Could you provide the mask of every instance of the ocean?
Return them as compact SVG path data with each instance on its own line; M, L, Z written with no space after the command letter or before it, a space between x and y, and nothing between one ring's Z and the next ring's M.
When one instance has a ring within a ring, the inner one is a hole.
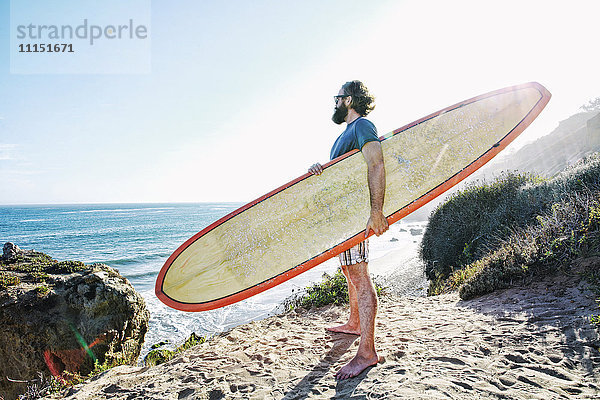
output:
M200 335L208 336L226 331L238 325L281 312L281 303L314 282L319 281L324 273L334 273L339 264L335 258L324 263L285 283L244 301L220 309L197 313L181 312L165 306L154 296L154 284L159 271L166 260L183 242L211 223L240 207L242 203L208 203L188 204L178 203L174 204L108 204L0 206L0 245L11 241L23 249L31 249L45 253L58 260L78 260L87 264L104 263L118 270L144 298L151 314L150 325L146 338L142 356L148 352L152 344L167 340L175 344L182 342L193 332ZM371 239L371 258L380 256L401 249L404 261L414 259L423 224L403 225L401 221L381 237ZM399 272L388 267L385 272L389 274Z

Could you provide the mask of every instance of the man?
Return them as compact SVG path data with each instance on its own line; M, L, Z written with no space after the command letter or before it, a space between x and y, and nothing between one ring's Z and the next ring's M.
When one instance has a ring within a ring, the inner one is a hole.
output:
M346 129L337 139L332 148L330 156L333 159L354 149L360 150L367 165L367 178L370 195L371 212L366 224L365 241L339 255L342 270L347 281L350 304L350 314L348 322L344 325L328 328L329 331L360 335L360 343L356 356L336 373L336 379L342 380L359 375L363 370L378 363L379 358L376 352L374 340L375 319L377 311L377 296L368 271L368 235L371 230L378 236L388 230L388 223L382 211L385 191L385 170L382 151L374 124L364 117L374 108L374 98L362 82L352 81L344 84L338 93L334 98L336 105L332 120L337 124L347 123ZM309 172L319 176L324 169L317 163L309 167Z

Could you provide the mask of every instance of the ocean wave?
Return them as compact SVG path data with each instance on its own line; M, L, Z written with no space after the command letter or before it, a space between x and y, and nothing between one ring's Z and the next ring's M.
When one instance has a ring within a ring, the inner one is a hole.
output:
M136 279L134 280L139 280L145 278L154 278L158 276L159 270L151 270L153 271L149 271L137 273L129 273L128 272L127 277L130 281Z
M109 213L113 212L118 213L127 212L140 211L171 210L175 209L175 207L153 207L149 208L137 208L125 209L121 208L109 209L101 209L87 210L67 211L61 213L66 214L89 213Z
M101 262L110 266L126 266L138 264L143 264L149 262L162 262L172 254L170 253L162 252L160 253L155 253L144 255L139 255L131 257L126 258L122 258L111 260L105 260L101 261Z
M50 219L26 219L24 220L20 220L19 223L35 222L39 222L50 221Z

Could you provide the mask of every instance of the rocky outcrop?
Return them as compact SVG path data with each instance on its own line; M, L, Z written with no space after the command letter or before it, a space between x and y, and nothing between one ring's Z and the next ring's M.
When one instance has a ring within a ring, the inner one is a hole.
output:
M115 270L103 264L86 265L76 261L59 262L42 253L22 250L10 243L6 243L0 266L0 398L12 399L25 390L28 382L36 379L40 373L58 376L67 371L84 375L94 369L94 363L135 363L139 355L148 326L149 315L143 299L134 289L130 283Z

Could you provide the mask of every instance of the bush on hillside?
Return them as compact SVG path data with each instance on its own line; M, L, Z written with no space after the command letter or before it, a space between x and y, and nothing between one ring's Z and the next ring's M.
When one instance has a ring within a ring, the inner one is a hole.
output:
M331 304L337 305L341 305L349 303L349 297L346 279L341 270L342 269L338 269L335 274L331 275L325 273L321 282L315 283L307 288L300 294L289 298L285 300L283 305L285 310L290 311L299 308L309 309L313 307L320 307ZM380 296L385 292L385 288L383 287L374 279L374 284L377 295Z
M431 281L429 293L434 294L457 288L464 299L508 286L535 271L553 269L567 263L578 255L596 252L600 247L598 235L600 215L600 156L596 154L582 160L550 181L543 181L527 175L507 174L489 184L473 185L452 196L435 210L431 217L421 245L421 255L426 264L426 273Z
M162 364L169 361L179 354L194 346L199 345L205 342L207 338L197 335L194 331L186 340L186 341L174 349L164 348L171 343L168 341L161 342L153 345L150 352L144 357L144 364L147 366L154 366Z
M524 225L533 221L538 213L550 204L548 193L541 193L548 187L534 176L511 173L507 173L490 183L474 182L465 189L452 195L432 213L421 243L420 254L426 265L426 276L433 281L445 278L453 271L471 263L488 253L499 248L502 238L506 236L515 225ZM534 195L524 188L537 184L538 189Z

